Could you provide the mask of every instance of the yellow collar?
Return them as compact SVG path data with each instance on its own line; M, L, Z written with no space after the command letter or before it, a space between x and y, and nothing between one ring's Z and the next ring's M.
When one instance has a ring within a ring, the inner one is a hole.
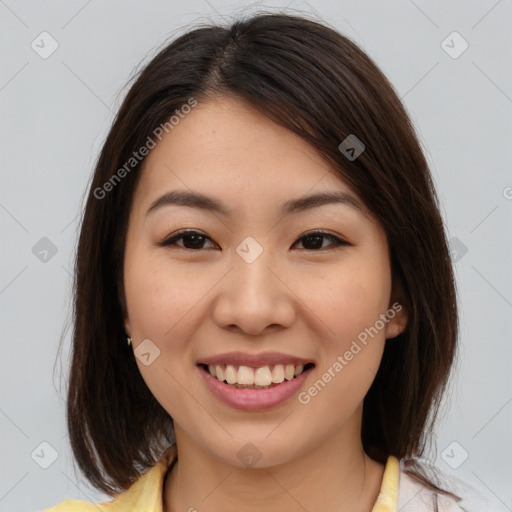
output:
M121 512L141 510L148 512L163 512L163 489L165 477L176 461L176 445L172 445L165 450L155 465L132 484L129 489L119 494L114 500L98 504L77 500L65 500L54 507L41 512L95 512L99 510L106 512ZM399 460L390 455L386 463L380 490L378 497L371 512L398 512L398 489L400 470Z
M400 465L398 459L393 456L389 456L386 463L382 481L378 497L372 509L372 512L397 512L398 508L398 492L400 469ZM147 507L148 512L162 512L162 508L163 482L166 472L175 459L176 451L176 446L172 444L164 453L158 462L156 466L141 478L154 471L154 477L143 486L148 492L147 497L141 495L138 499L147 506L150 502L153 508ZM149 492L153 490L154 491L149 497Z
M398 492L400 469L400 465L398 459L393 456L389 456L386 463L379 494L372 510L372 512L397 512L398 508Z

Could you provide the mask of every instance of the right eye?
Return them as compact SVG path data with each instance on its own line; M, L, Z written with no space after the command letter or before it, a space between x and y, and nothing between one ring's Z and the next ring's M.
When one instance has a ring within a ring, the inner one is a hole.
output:
M174 234L170 237L160 242L157 242L156 245L164 247L171 246L177 246L181 247L185 249L191 250L204 249L203 245L205 240L211 240L208 236L198 231L194 230L183 230L179 232ZM177 244L176 242L183 239L183 244Z

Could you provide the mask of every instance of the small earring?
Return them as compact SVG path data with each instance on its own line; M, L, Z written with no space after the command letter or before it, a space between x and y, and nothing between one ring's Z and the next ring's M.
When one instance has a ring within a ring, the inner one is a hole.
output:
M128 346L130 346L132 342L133 338L129 337L126 337ZM123 326L125 333L126 336L126 328L124 323L123 322Z

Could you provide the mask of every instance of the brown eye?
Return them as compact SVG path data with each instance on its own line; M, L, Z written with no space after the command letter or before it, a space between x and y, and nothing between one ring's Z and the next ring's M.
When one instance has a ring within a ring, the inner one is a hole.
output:
M185 249L194 250L201 249L205 249L204 244L206 240L211 240L209 237L198 231L192 230L189 230L180 232L165 240L156 244L162 246L169 246L176 245ZM181 240L184 242L182 244L176 243Z
M185 230L177 233L161 242L156 243L156 245L165 247L172 246L177 246L189 250L196 250L205 249L205 242L209 241L215 245L207 235L195 230ZM331 233L320 231L313 231L301 237L294 245L300 242L303 244L303 250L309 250L316 251L326 249L333 246L348 245L353 245ZM332 243L324 245L325 239ZM177 242L182 241L182 243Z
M351 245L349 243L330 233L319 231L315 231L307 234L301 237L297 242L304 241L303 245L305 250L315 250L328 248L329 246L324 246L324 240L328 240L332 242L330 246Z

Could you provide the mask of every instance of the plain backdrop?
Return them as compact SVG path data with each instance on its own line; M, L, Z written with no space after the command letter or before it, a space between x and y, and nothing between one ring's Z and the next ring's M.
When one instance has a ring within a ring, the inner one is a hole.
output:
M512 511L512 351L510 318L512 311L511 260L512 180L511 167L512 101L512 7L510 1L336 1L249 3L225 0L149 1L119 1L79 0L55 2L0 0L0 173L0 220L2 241L0 283L2 339L0 403L0 511L37 511L69 498L100 501L108 497L95 492L74 469L65 424L65 379L68 371L69 333L64 339L62 356L56 357L59 340L70 312L71 275L81 202L102 143L126 90L124 85L140 63L147 61L164 41L186 30L193 24L210 20L229 22L236 15L264 9L310 14L331 24L358 43L379 65L401 96L421 138L437 186L453 251L461 313L461 352L431 453L439 468L477 486L502 511Z

